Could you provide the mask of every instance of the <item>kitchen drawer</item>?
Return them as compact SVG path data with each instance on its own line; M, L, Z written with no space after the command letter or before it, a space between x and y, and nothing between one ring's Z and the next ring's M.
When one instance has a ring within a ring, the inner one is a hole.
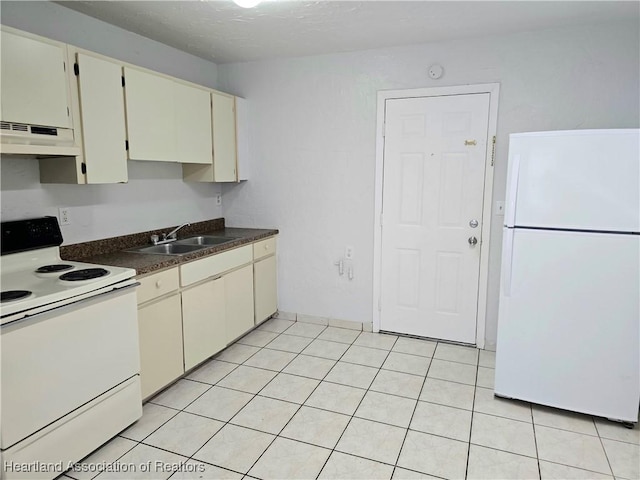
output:
M181 286L186 286L219 274L243 265L252 262L252 245L247 245L238 248L217 254L185 264L180 266L181 282Z
M253 256L254 260L273 254L276 250L276 236L257 242L253 244Z
M148 301L178 289L179 285L179 277L177 268L174 268L149 275L138 279L141 284L137 289L138 305Z

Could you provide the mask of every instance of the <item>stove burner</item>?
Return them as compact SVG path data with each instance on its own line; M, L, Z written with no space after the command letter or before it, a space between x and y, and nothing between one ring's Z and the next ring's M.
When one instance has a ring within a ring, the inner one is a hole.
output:
M26 290L10 290L8 291L4 291L0 292L0 302L4 303L5 302L13 301L22 299L30 296L33 292Z
M66 273L60 276L59 279L65 281L79 281L88 280L105 276L109 274L108 270L101 268L90 268L86 269L81 269Z
M35 272L38 273L53 273L60 272L72 269L75 268L71 265L65 264L54 264L52 265L46 265L38 268Z

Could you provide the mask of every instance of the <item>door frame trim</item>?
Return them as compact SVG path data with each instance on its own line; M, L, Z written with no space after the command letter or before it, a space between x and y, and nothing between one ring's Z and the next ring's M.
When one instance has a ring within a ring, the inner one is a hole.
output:
M482 240L480 244L480 264L476 327L476 346L484 349L485 339L489 260L489 249L492 214L494 168L491 164L494 146L491 140L497 133L498 106L500 83L495 83L465 85L438 87L430 87L411 89L378 91L377 100L376 149L374 214L374 254L373 277L373 332L380 331L381 310L382 217L383 173L384 151L384 140L383 131L386 113L385 108L385 102L389 99L459 95L485 93L490 93L488 136L484 183Z

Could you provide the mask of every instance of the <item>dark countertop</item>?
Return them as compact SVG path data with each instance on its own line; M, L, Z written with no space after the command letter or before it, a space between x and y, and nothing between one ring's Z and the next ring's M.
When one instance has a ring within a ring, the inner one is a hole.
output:
M194 224L180 232L179 239L200 235L209 235L231 237L235 240L223 244L207 247L194 252L183 255L170 255L146 254L126 251L130 249L149 245L149 235L155 232L147 232L91 242L61 247L61 258L68 260L130 268L136 269L137 275L143 275L185 263L200 258L225 251L275 235L279 233L277 229L224 228L224 221L214 224L210 221L199 224ZM171 227L162 231L169 231Z

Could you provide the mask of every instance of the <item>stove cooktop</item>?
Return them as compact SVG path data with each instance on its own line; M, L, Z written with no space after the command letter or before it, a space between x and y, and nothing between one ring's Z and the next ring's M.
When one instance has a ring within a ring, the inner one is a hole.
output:
M52 264L50 265L45 265L40 267L35 270L35 273L47 274L52 273L57 273L67 271L75 268L71 265L67 264Z
M0 302L3 303L15 301L27 298L32 296L33 292L26 290L9 290L0 292Z

